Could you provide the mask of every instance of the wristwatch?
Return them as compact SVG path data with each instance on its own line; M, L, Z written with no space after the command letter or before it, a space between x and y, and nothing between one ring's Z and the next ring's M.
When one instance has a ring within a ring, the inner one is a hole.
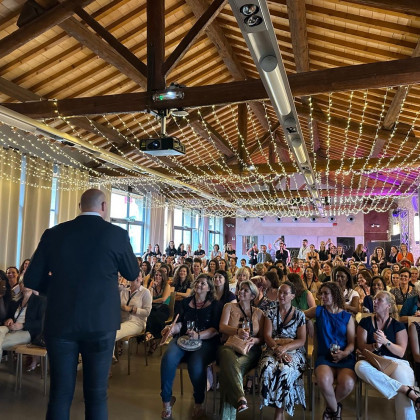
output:
M386 345L388 348L391 344L391 342L389 341L387 341Z

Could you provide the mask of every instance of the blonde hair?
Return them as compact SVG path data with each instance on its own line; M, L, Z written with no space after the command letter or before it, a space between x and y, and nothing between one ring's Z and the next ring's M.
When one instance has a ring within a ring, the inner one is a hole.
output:
M390 306L390 311L389 313L391 317L397 320L399 319L399 315L394 295L389 292L385 290L382 290L377 292L374 298L375 298L379 295L383 295L386 296L387 301Z

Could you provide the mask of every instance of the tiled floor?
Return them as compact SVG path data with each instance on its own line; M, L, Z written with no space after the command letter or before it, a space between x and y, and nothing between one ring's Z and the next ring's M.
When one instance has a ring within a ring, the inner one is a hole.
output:
M109 391L109 420L150 420L160 419L161 403L159 394L160 390L160 381L159 377L160 359L159 350L149 361L149 366L145 367L142 347L140 346L138 355L134 354L132 360L131 375L127 376L127 361L124 354L119 363L113 366L113 375L110 380ZM14 393L15 377L9 366L3 363L0 367L0 419L9 420L40 420L44 418L47 400L43 395L43 382L40 378L40 372L24 373L23 377L22 390ZM193 403L192 396L192 389L187 372L184 372L184 396L180 395L179 371L174 382L174 394L177 399L173 412L173 419L178 420L189 419ZM380 398L370 397L369 402L369 420L390 420L395 418L394 413L393 402ZM71 420L79 420L84 419L84 409L82 393L82 372L79 372L76 390L72 408ZM343 420L355 419L355 401L353 395L344 402L344 413ZM245 420L258 419L260 415L257 408L254 413L251 405L250 409L238 415L238 420ZM213 392L208 392L208 419L217 418L212 416L213 400ZM323 407L323 402L322 398L316 402L317 407L315 419L320 420ZM267 408L264 411L264 419L273 419L273 409ZM294 419L300 419L305 418L301 407L297 407ZM306 414L307 419L312 418L309 410Z

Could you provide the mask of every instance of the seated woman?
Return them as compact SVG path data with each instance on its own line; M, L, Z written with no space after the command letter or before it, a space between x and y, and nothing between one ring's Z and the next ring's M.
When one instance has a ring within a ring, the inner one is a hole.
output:
M303 281L305 285L309 292L313 293L317 293L321 283L316 275L313 268L311 267L306 267L303 274Z
M217 348L219 342L218 329L218 310L213 280L205 274L200 274L192 286L194 294L182 301L182 310L178 321L173 327L169 326L165 327L162 332L163 337L167 334L177 337L186 334L193 338L202 340L202 346L196 351L187 352L179 347L175 338L170 342L161 362L161 395L163 404L162 419L172 419L172 409L175 399L172 395L172 389L177 367L182 360L188 364L188 372L193 386L195 404L192 418L198 418L203 415L204 411L202 407L205 398L206 378L206 372L208 364L215 360ZM195 321L195 329L187 330L187 321Z
M143 261L140 268L143 270L144 274L143 282L148 288L152 277L151 274L152 269L151 265L149 261Z
M413 296L417 296L417 293L415 289L409 282L411 275L410 270L406 268L402 268L399 272L399 286L391 289L390 293L394 295L395 299L397 305L403 305L407 299Z
M172 288L176 295L176 299L174 312L176 316L176 314L180 313L181 307L181 301L185 298L191 295L191 287L193 280L188 265L183 264L178 266L175 272L172 283Z
M364 297L363 304L362 312L373 313L373 297L380 291L386 290L386 287L384 279L380 276L376 276L372 278L372 281L370 289L370 294Z
M160 269L156 271L154 278L150 281L148 289L152 297L152 308L150 314L147 319L146 330L148 333L146 339L149 341L155 339L155 341L151 343L150 352L153 353L157 346L158 340L161 336L161 331L164 327L165 323L169 316L169 303L171 290L165 270Z
M370 290L372 277L369 271L367 270L361 270L357 275L357 285L354 289L359 295L359 302L363 302L366 296L370 295ZM378 277L380 276L376 276L374 277Z
M276 305L276 301L269 300L266 296L267 283L265 277L266 276L255 276L250 279L257 288L258 292L257 296L253 300L252 305L257 308L261 309L265 313L267 310Z
M140 273L136 280L130 282L130 288L120 285L121 311L121 323L120 328L117 332L115 341L117 341L124 337L131 335L136 335L140 334L145 330L147 317L149 316L152 306L152 298L149 290L143 287L143 273L140 269Z
M264 319L263 312L259 309L252 306L251 304L258 294L258 289L252 281L245 280L241 283L238 298L238 303L229 303L225 305L220 321L219 330L223 334L222 341L226 341L228 337L236 335L240 338L249 342L252 346L247 354L243 355L237 353L232 348L225 345L219 347L218 356L220 367L220 388L224 403L222 411L222 419L236 419L236 412L242 412L248 408L243 387L243 376L252 369L256 367L261 353L261 344L263 340L263 331Z
M33 293L32 289L26 288L22 282L19 287L22 293L19 301L11 303L8 309L8 316L3 326L0 327L0 361L3 350L8 350L19 344L28 344L42 332L42 325L46 304L45 299Z
M287 277L289 282L293 284L294 288L294 297L291 304L295 307L301 310L306 310L312 307L316 306L315 300L312 294L306 288L301 277L295 273L290 273Z
M322 284L319 291L321 302L321 306L308 309L304 314L309 318L316 318L317 354L315 365L315 373L320 390L326 401L327 407L323 414L323 419L341 419L342 407L341 403L353 390L356 380L354 369L355 361L354 351L355 341L355 325L351 314L345 310L345 302L341 287L336 282L327 282ZM336 388L332 386L336 381Z
M278 289L280 285L280 281L278 276L277 271L273 271L269 270L264 275L266 282L266 288L265 295L269 301L277 301L278 295ZM270 268L274 268L276 267L272 267Z
M306 322L304 313L298 309L293 308L291 303L295 296L295 287L291 282L287 281L280 286L278 294L278 306L268 311L264 326L264 337L267 347L261 358L258 366L261 401L262 406L275 406L274 420L284 420L284 411L293 417L295 404L301 404L305 409L305 393L302 375L306 368L306 361L304 344L306 340ZM291 275L299 277L296 273Z
M359 378L368 383L389 399L395 397L395 419L415 420L416 416L413 401L418 409L420 407L420 393L412 388L414 384L414 374L408 362L403 359L407 346L408 339L405 325L395 320L398 315L393 295L386 291L376 293L374 300L374 317L363 318L357 328L357 343L359 350L367 349L398 364L394 372L389 376L373 367L368 361L362 360L357 362L355 369Z
M230 286L229 287L231 291L237 295L241 282L245 280L249 280L251 276L250 277L250 272L249 267L240 267L236 272L235 279L234 277L234 282L230 282Z
M411 352L413 357L415 378L417 383L420 383L420 325L420 317L419 321L413 322L410 325L408 329L409 340Z
M344 309L354 314L358 313L360 308L359 305L360 298L358 293L354 290L353 283L350 272L346 267L342 266L337 266L334 270L332 275L333 279L340 287L344 297L345 301L345 305Z
M219 269L219 263L217 259L210 259L208 263L206 273L208 276L213 277L214 275L215 271Z
M228 276L226 272L222 270L216 270L214 277L213 275L213 280L215 288L215 297L219 304L219 309L221 313L225 304L231 302L236 302L236 298L235 294L230 291L229 288Z
M408 298L404 303L401 309L400 314L400 322L404 323L408 323L408 317L411 316L420 317L420 285L416 284L414 288L416 294Z

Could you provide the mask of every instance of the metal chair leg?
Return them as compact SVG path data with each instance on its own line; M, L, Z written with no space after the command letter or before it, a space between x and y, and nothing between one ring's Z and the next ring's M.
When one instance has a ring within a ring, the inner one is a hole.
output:
M181 366L180 369L180 383L181 391L181 395L183 395L183 370Z
M131 359L130 361L131 345L131 339L129 339L128 342L128 375L130 375L130 363Z
M47 394L47 383L48 365L48 353L47 355L46 353L45 358L41 358L41 360L44 359L44 367L43 365L44 371L44 396L48 395Z

